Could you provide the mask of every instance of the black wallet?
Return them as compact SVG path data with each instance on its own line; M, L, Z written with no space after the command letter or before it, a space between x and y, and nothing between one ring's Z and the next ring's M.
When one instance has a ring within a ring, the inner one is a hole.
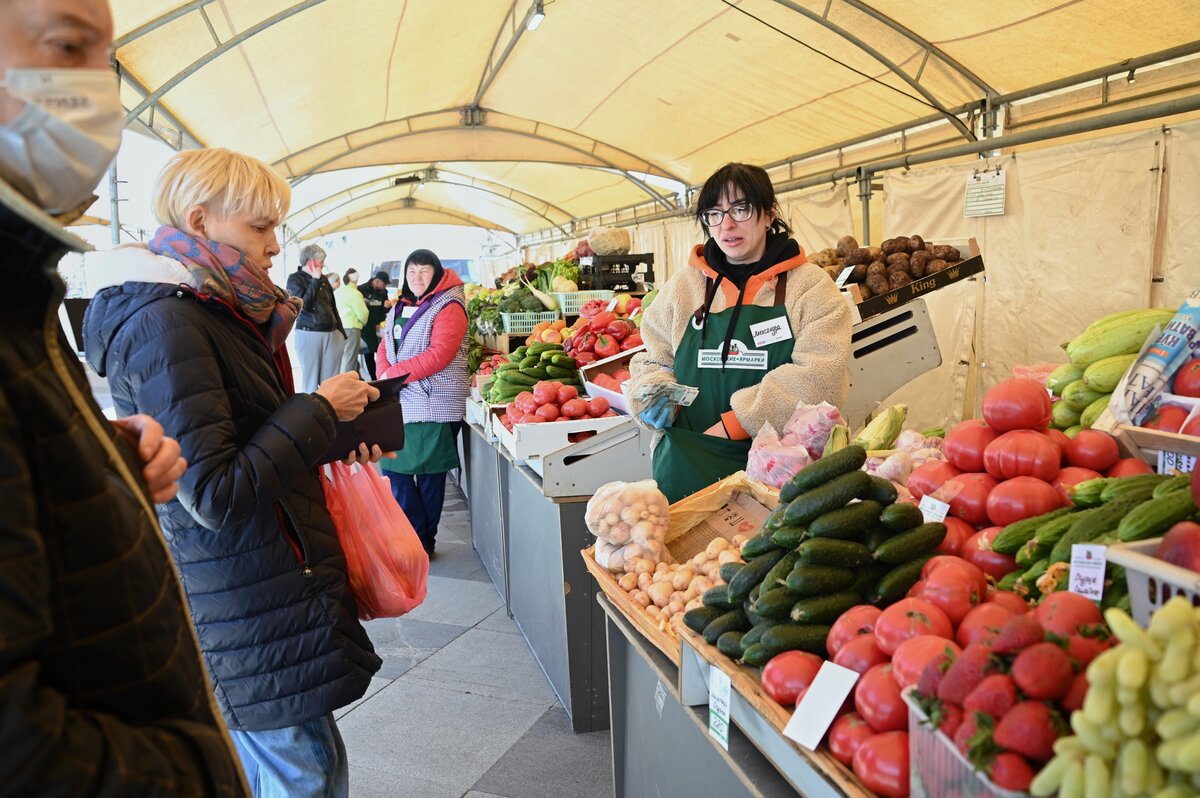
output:
M405 374L399 377L369 383L380 391L380 397L369 403L357 418L349 422L338 422L335 439L320 464L343 460L349 454L357 450L360 443L365 443L369 446L378 445L385 453L402 449L404 444L404 427L402 407L399 401L399 395L409 376Z

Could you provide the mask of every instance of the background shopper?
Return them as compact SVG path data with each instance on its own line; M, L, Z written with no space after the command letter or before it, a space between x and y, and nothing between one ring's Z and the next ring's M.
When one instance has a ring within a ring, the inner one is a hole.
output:
M376 360L375 355L381 342L380 329L386 318L391 305L387 290L391 278L386 271L378 271L368 283L359 286L368 309L368 318L363 327L362 336L366 351L368 370L374 380L376 377Z
M360 372L359 357L362 346L362 330L368 319L368 311L365 300L356 283L357 271L351 268L344 275L341 286L334 291L336 307L346 335L346 340L340 372ZM368 358L373 359L374 353L371 349Z
M332 287L323 272L327 253L318 245L310 244L300 250L301 266L288 278L287 287L292 295L301 299L303 304L296 326L295 347L301 370L302 390L307 393L314 392L320 383L338 373L341 368L346 338L337 310Z

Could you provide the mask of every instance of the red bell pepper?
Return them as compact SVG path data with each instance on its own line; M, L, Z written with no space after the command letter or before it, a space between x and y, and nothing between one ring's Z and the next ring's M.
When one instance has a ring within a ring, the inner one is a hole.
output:
M608 311L604 311L593 317L590 322L590 329L594 332L599 333L605 331L610 324L617 319L615 314Z
M607 327L606 332L611 335L619 341L623 340L630 335L637 329L633 323L623 319L616 319Z
M597 337L594 348L596 355L601 359L610 357L617 354L621 351L619 342L612 336L606 333L602 333Z
M623 351L635 348L643 345L643 341L640 334L636 333L629 336L622 341L621 347Z
M575 348L577 354L582 353L590 353L594 351L594 347L596 340L597 334L590 332L583 333Z

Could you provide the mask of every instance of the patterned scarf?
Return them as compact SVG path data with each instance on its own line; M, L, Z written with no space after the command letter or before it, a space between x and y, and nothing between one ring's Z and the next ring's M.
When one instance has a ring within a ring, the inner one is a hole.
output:
M186 267L199 284L199 290L234 305L239 312L259 326L265 326L265 335L273 351L283 346L300 312L303 300L291 296L272 282L267 272L251 264L238 249L216 241L198 238L172 227L164 226L158 229L149 245L151 252L177 260Z

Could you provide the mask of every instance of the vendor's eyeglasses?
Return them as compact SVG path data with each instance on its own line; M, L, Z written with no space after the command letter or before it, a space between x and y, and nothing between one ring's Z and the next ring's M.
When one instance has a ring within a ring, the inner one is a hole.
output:
M754 215L754 209L750 203L744 202L731 206L728 210L724 210L716 208L708 209L701 214L701 220L706 226L713 227L721 225L727 213L736 222L746 222Z

